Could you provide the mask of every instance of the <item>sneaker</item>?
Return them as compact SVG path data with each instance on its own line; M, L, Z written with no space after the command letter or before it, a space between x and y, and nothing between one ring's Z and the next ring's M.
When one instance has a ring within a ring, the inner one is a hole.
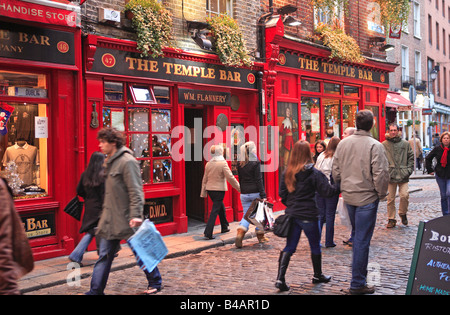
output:
M361 288L355 289L350 288L349 291L350 294L353 295L357 295L372 294L375 292L375 288L374 286L370 286L366 284L365 286Z
M387 224L386 227L389 228L394 228L396 225L396 220L392 219L389 219Z
M402 224L404 225L408 225L408 222L406 214L404 215L400 215Z

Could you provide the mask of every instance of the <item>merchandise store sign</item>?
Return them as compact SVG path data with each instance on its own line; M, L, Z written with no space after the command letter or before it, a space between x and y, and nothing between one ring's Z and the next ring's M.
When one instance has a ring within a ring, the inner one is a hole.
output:
M146 199L144 206L144 212L143 210L144 219L148 219L156 224L168 222L173 222L173 199L170 197L164 197L166 198Z
M55 215L53 211L48 213L42 213L30 215L21 216L22 222L25 229L26 234L28 238L33 238L46 236L55 235Z
M389 84L389 76L382 72L370 70L366 68L356 66L313 59L309 56L299 54L295 54L288 52L280 51L278 65L292 68L320 73L361 80L379 83Z
M74 6L66 6L67 10L28 2L12 0L1 0L0 5L0 16L4 16L21 20L30 21L63 26L75 27L80 26L80 18L78 12L69 9L78 10L78 8Z
M74 33L45 29L37 28L2 22L0 22L0 57L45 62L69 65L75 65ZM17 93L27 93L23 89ZM35 97L42 97L40 95Z
M431 220L427 222L420 222L413 256L407 288L407 294L420 295L450 295L450 216L445 216Z
M186 89L179 89L178 97L179 103L186 104L192 104L209 105L226 106L230 106L231 94L227 92L221 92L200 90Z
M139 77L144 77L179 82L185 82L251 89L256 89L256 71L248 69L223 67L225 66L172 58L160 58L154 59L141 57L139 53L116 50L98 47L94 57L95 60L91 71L101 73Z

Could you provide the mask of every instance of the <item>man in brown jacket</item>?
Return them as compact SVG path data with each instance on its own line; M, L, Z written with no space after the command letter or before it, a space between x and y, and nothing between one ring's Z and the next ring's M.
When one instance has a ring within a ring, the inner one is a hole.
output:
M0 295L19 295L18 280L21 276L31 271L34 267L34 263L30 246L21 221L16 211L10 190L8 188L7 182L2 178L0 178Z

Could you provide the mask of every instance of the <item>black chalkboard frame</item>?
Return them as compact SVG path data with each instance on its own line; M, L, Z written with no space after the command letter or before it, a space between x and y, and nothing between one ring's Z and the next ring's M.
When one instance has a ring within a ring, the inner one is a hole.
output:
M415 246L413 255L411 263L410 271L407 285L406 294L407 295L411 295L413 285L415 277L416 267L417 269L417 263L418 259L424 231L425 226L425 222L424 221L420 221L416 238Z

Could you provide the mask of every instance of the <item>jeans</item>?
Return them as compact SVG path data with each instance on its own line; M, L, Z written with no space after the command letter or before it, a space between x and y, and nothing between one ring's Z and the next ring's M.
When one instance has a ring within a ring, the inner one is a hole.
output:
M438 184L440 192L441 200L441 207L442 213L445 217L445 215L450 215L449 207L450 201L450 179L446 179L438 177L437 174L435 176L437 184Z
M351 223L354 230L353 243L352 278L350 286L351 289L360 289L366 285L367 269L369 254L369 249L371 240L375 226L379 201L379 198L375 202L362 206L355 206L347 204L347 207Z
M91 282L90 290L85 294L90 295L103 295L106 286L114 256L117 250L120 245L120 240L112 240L100 239L100 247L99 258L94 267ZM151 272L144 270L148 282L148 286L160 290L162 281L160 273L156 266Z
M328 247L335 246L334 239L334 230L336 210L339 199L339 195L334 196L329 198L325 198L316 193L316 203L319 210L319 222L320 232L322 233L323 224L326 223L326 229L325 246Z
M226 230L229 224L228 224L225 213L225 207L223 201L225 195L225 191L207 191L209 196L213 203L211 212L206 227L204 231L204 235L208 237L212 236L215 223L218 214L219 216L220 222L222 230Z
M76 247L69 256L69 259L80 264L82 262L83 256L93 238L95 237L94 233L89 233L89 232L84 235Z
M304 231L308 239L312 255L317 255L321 254L320 235L319 224L317 220L313 221L302 220L300 219L294 218L291 223L292 225L287 238L286 242L286 246L283 250L283 252L295 253L297 247L299 242L302 230Z
M260 197L260 194L258 193L251 193L249 194L241 194L240 197L241 203L243 207L243 214L244 216L254 200ZM239 225L244 227L248 230L250 223L249 221L248 221L243 217ZM259 230L257 227L255 230Z

